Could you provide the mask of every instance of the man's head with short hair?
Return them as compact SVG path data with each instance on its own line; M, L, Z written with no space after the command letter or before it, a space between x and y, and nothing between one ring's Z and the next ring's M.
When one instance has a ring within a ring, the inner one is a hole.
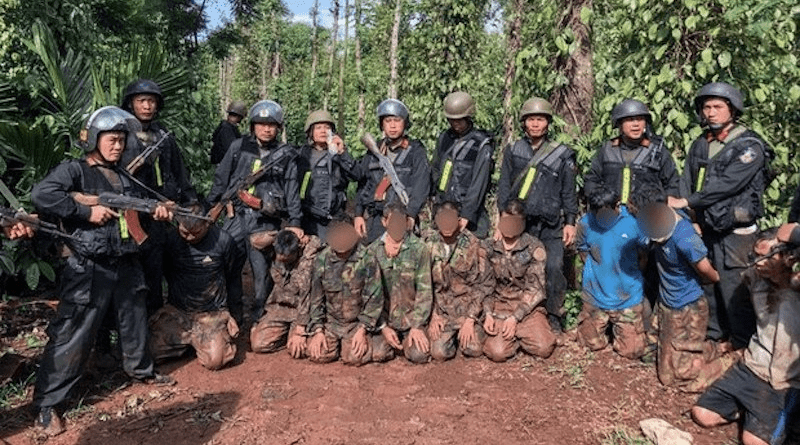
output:
M176 223L177 223L179 235L186 241L191 244L196 244L204 239L211 227L211 222L201 218L194 218L187 215L179 215L174 218ZM198 216L201 213L197 209L193 209Z
M589 209L597 221L602 227L607 228L611 227L619 216L619 194L615 191L604 186L601 186L592 193L588 198Z
M654 184L642 184L631 197L628 207L630 212L636 215L639 225L647 237L658 242L662 242L672 234L677 223L675 212L667 205L667 197L662 188Z
M524 203L518 199L511 199L500 213L498 225L498 229L505 240L513 240L521 236L525 229L526 224L525 207Z
M294 232L290 230L281 230L276 236L273 246L276 257L276 261L289 265L293 264L299 259L301 252L300 240Z
M399 242L403 240L408 230L408 214L405 206L399 202L394 202L384 207L381 221L387 233L394 241Z
M433 211L434 221L439 232L443 237L448 238L452 237L458 234L460 230L460 205L453 201L444 201L435 205Z
M345 213L341 213L333 217L329 224L326 236L326 242L335 253L341 257L349 255L357 245L359 241L359 236L355 229L353 218Z

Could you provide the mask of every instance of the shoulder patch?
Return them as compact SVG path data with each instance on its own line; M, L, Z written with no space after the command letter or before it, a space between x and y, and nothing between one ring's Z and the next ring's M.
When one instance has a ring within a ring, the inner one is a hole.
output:
M742 153L739 157L739 159L742 163L747 164L751 163L756 159L757 155L755 151L752 147L747 147Z
M541 262L546 260L546 252L544 248L542 247L536 247L534 251L533 256L536 261Z

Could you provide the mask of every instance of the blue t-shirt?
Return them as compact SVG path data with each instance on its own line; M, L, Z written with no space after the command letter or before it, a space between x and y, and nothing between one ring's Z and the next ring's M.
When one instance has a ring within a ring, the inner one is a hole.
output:
M707 257L708 251L702 240L688 220L681 219L678 223L672 236L662 244L655 244L655 256L660 277L659 295L662 302L671 309L679 309L698 300L703 294L699 276L692 265Z
M589 299L589 303L602 310L620 310L632 307L642 302L643 294L643 276L639 266L639 251L650 242L641 232L635 218L622 206L618 217L613 226L607 229L602 228L592 213L583 216L579 224L578 250L588 253L583 272L583 292Z

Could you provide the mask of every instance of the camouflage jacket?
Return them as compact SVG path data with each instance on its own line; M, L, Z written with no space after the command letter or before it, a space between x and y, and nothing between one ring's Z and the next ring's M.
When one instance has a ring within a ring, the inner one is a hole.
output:
M484 300L484 314L491 314L505 317L512 315L519 321L532 312L534 308L543 302L545 298L545 274L546 252L544 246L541 241L527 233L523 233L516 246L510 251L506 253L502 240L489 242L489 257L496 279L496 284L494 292Z
M344 336L353 323L359 323L371 332L375 331L384 303L383 291L381 286L379 269L373 257L367 254L367 248L360 245L347 259L342 259L328 247L317 256L314 267L309 306L309 320L306 332L313 333L324 326L337 335Z
M305 325L308 321L308 308L312 273L316 257L322 246L318 237L310 236L308 242L303 248L300 258L292 267L288 268L282 263L274 260L270 272L274 285L266 303L266 312L271 320L293 322L299 325Z
M401 246L397 256L389 258L386 253L384 242L385 235L372 243L368 248L370 256L376 259L381 271L380 276L385 298L382 321L395 330L404 331L413 328L422 328L427 325L431 314L433 299L431 279L431 259L429 250L422 240L412 234L408 234Z
M495 285L494 273L488 260L487 251L479 239L466 230L458 236L453 246L447 246L438 232L430 237L432 276L434 295L434 310L437 315L445 319L454 328L459 328L466 318L478 319L481 313L483 300L492 293Z

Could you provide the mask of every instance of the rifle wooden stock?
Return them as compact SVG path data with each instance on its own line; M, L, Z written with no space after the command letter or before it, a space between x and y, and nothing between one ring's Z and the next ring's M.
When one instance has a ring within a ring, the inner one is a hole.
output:
M128 164L125 169L132 174L136 173L137 170L143 166L147 159L151 157L153 153L160 149L160 145L167 139L172 132L166 132L156 143L148 147Z

